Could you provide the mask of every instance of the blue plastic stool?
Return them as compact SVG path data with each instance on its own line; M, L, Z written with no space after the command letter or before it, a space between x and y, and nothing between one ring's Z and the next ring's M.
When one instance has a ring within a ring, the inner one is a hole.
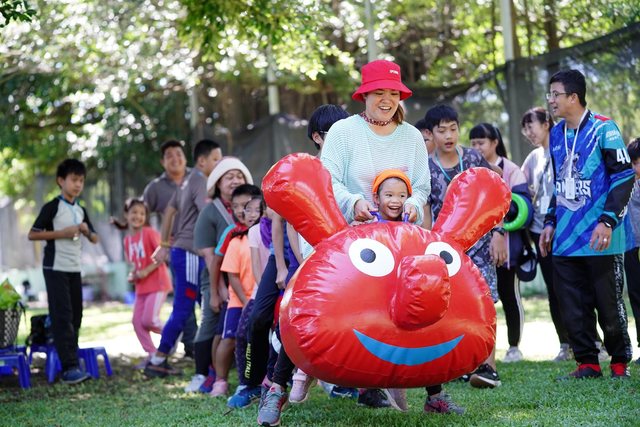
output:
M96 347L90 348L78 349L78 358L83 362L86 372L96 379L100 376L99 371L98 356L102 356L104 361L106 375L111 377L112 371L108 356L104 347ZM60 360L54 345L32 345L30 349L29 358L29 362L32 362L33 353L46 353L45 373L47 377L47 381L50 383L54 382L57 375L62 369Z
M105 368L105 372L107 376L112 376L112 371L109 359L106 351L104 347L94 347L92 348L86 348L78 350L78 356L85 361L85 367L87 371L93 378L98 379L100 376L99 369L98 356L102 356Z
M13 374L13 370L14 368L18 370L19 380L20 386L24 389L31 387L30 380L30 372L29 365L27 362L27 358L23 352L10 352L4 349L0 353L0 368L2 368L0 372L1 375ZM9 369L9 373L7 373L7 368Z

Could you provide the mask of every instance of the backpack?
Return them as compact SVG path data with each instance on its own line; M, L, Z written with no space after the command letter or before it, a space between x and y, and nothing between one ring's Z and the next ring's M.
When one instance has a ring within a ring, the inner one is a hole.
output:
M37 345L48 345L53 343L53 337L51 329L51 322L48 314L41 315L36 315L31 317L30 322L31 326L30 333L26 339L26 346Z

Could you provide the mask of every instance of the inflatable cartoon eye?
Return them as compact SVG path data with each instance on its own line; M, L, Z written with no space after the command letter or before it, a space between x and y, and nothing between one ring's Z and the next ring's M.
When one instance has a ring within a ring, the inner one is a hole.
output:
M434 242L429 244L424 254L430 254L440 256L445 262L447 266L448 273L451 278L453 276L460 270L461 264L460 254L448 244L444 242Z
M359 271L369 276L378 277L382 277L387 275L392 272L395 266L395 262L391 251L383 244L375 240L365 238L356 240L349 246L348 252L352 263Z

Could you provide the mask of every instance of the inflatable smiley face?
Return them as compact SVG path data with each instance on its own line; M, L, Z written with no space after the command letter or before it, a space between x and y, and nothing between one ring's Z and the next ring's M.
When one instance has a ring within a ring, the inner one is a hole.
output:
M290 281L280 309L280 327L282 342L291 360L307 373L328 382L354 387L412 387L440 384L472 371L489 356L495 342L496 314L488 287L477 268L465 253L477 240L499 222L508 210L511 192L498 175L487 169L470 169L459 175L451 184L438 220L431 231L401 222L374 223L353 227L347 225L334 199L329 174L317 159L305 154L294 154L284 158L271 169L262 182L267 204L290 222L315 249Z

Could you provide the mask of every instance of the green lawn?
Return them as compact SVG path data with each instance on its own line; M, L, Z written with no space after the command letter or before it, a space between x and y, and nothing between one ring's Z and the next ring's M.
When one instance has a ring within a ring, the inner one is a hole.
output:
M632 379L623 381L607 378L581 381L557 382L555 378L574 369L572 362L558 364L540 361L526 361L518 363L497 365L504 386L491 390L472 389L467 383L453 382L444 387L456 402L467 408L467 414L460 416L425 415L421 412L425 397L423 390L409 390L410 410L406 413L389 410L375 410L359 407L352 400L330 400L319 387L313 387L311 398L302 405L290 406L284 412L282 424L286 426L362 426L471 425L475 426L524 425L548 426L565 425L639 426L640 422L639 388L640 366L631 366ZM241 410L228 411L224 400L202 395L186 395L182 389L193 372L193 362L177 360L176 364L185 370L185 376L163 380L148 380L138 371L133 371L131 358L112 356L111 360L115 373L113 377L96 379L73 387L61 384L47 385L40 360L32 371L32 389L23 391L18 387L16 377L0 377L0 425L25 426L79 426L180 425L247 426L256 425L257 405ZM94 340L105 335L112 336L111 330L124 330L130 323L130 308L116 305L86 309L82 340ZM546 302L541 299L528 299L526 304L527 320L547 320ZM237 384L237 377L231 377L232 388Z

